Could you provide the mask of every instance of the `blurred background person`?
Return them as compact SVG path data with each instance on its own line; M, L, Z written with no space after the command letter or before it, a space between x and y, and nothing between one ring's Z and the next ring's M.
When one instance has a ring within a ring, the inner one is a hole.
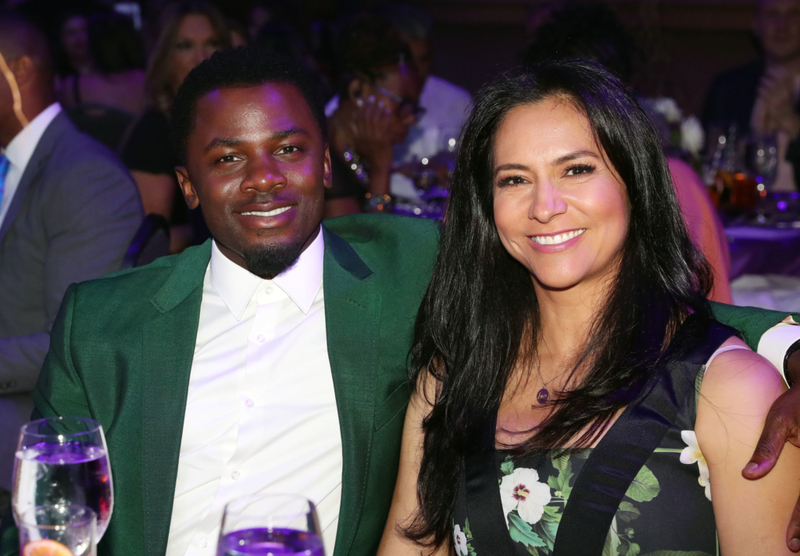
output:
M582 58L596 61L617 75L625 84L630 84L637 68L643 59L634 39L626 27L611 8L600 2L578 2L553 11L535 32L533 40L523 53L523 65L530 67L540 61L570 58ZM729 285L730 265L730 254L722 223L700 177L685 161L672 156L667 158L681 209L692 239L711 265L714 275L714 285L710 299L730 304L732 298ZM663 129L658 115L651 111L647 114L653 119L656 129ZM667 147L668 138L662 134L662 144Z
M163 215L170 222L171 251L176 254L188 246L202 242L209 236L199 211L189 211L182 199L174 171L178 163L171 141L168 114L178 88L189 71L216 51L230 46L230 35L222 16L213 6L201 0L183 0L166 5L161 15L158 26L157 38L148 64L145 85L147 109L133 127L121 151L121 158L132 174L138 186L146 213Z
M762 53L759 59L727 71L716 77L708 91L703 112L703 122L712 141L722 133L729 133L733 125L733 135L740 138L749 135L774 135L778 150L778 165L775 180L770 189L776 191L791 191L797 188L797 176L800 172L800 117L797 106L800 90L800 0L759 0L753 26Z
M393 164L393 148L404 141L411 126L423 113L420 105L421 79L408 48L388 21L375 15L364 14L357 16L346 23L339 34L336 48L338 105L329 120L333 185L326 193L325 218L364 211L386 211L391 209L390 180Z
M143 44L140 36L135 29L131 17L113 12L93 14L89 24L89 42L91 58L94 62L92 71L87 74L72 74L62 80L59 100L76 126L114 151L118 150L126 132L136 118L142 113L144 106L145 57Z
M56 101L52 63L46 39L32 24L17 16L0 14L0 52L10 70L0 74L0 202L0 385L0 507L4 489L9 490L19 427L29 420L33 406L31 396L50 342L50 331L68 285L119 270L129 246L143 219L142 206L133 180L113 153L75 128Z

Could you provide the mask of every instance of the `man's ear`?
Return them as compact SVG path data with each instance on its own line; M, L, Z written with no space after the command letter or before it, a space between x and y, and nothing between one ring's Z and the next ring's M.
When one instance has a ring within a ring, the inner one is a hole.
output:
M186 203L190 210L198 207L200 203L194 186L192 183L187 169L182 166L177 166L175 170L179 185L183 194Z
M325 188L331 188L332 184L332 174L331 161L330 148L326 146L323 164L323 184Z
M26 88L34 79L36 74L34 61L28 56L23 55L9 63L9 68L13 74L18 86L22 89Z

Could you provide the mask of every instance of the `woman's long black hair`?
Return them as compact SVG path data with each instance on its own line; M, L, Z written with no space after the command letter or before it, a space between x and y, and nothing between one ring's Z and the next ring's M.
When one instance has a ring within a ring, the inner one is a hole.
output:
M585 378L567 381L577 387L559 395L552 413L514 453L522 456L563 446L576 437L575 447L588 446L614 415L638 396L664 362L666 342L690 313L711 316L706 296L712 284L708 265L692 244L683 221L661 145L644 112L617 78L591 61L569 60L541 63L521 73L500 78L480 92L464 128L435 269L417 319L412 355L412 374L416 385L433 379L437 393L432 410L424 422L424 450L418 482L419 513L405 532L407 537L432 547L439 547L449 536L463 453L486 435L487 425L493 423L513 369L532 365L540 325L538 306L530 272L507 253L499 239L493 216L493 151L495 135L502 121L513 108L557 97L573 104L589 121L597 141L626 186L631 209L629 229L624 245L618 274L593 324L575 368Z

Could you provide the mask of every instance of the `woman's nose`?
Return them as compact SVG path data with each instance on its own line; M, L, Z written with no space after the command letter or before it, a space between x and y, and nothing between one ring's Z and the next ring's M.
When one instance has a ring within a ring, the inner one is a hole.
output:
M563 214L567 208L567 204L558 188L549 180L544 180L536 184L533 189L531 203L529 208L528 217L543 223L548 222L560 214Z

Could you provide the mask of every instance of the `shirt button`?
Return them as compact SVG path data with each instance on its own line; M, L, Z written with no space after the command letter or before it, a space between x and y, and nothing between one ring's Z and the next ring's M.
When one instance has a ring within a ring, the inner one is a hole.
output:
M271 294L273 291L273 287L271 286L266 286L264 291L268 294Z
M231 477L233 480L237 480L240 478L240 474L238 471L234 471L231 475Z
M206 548L208 545L208 543L206 539L204 539L199 543L199 547L202 548Z
M266 338L265 335L261 334L257 336L257 342L260 344L262 344L266 342Z
M245 403L245 404L248 408L252 408L254 405L254 401L251 399L247 399Z

